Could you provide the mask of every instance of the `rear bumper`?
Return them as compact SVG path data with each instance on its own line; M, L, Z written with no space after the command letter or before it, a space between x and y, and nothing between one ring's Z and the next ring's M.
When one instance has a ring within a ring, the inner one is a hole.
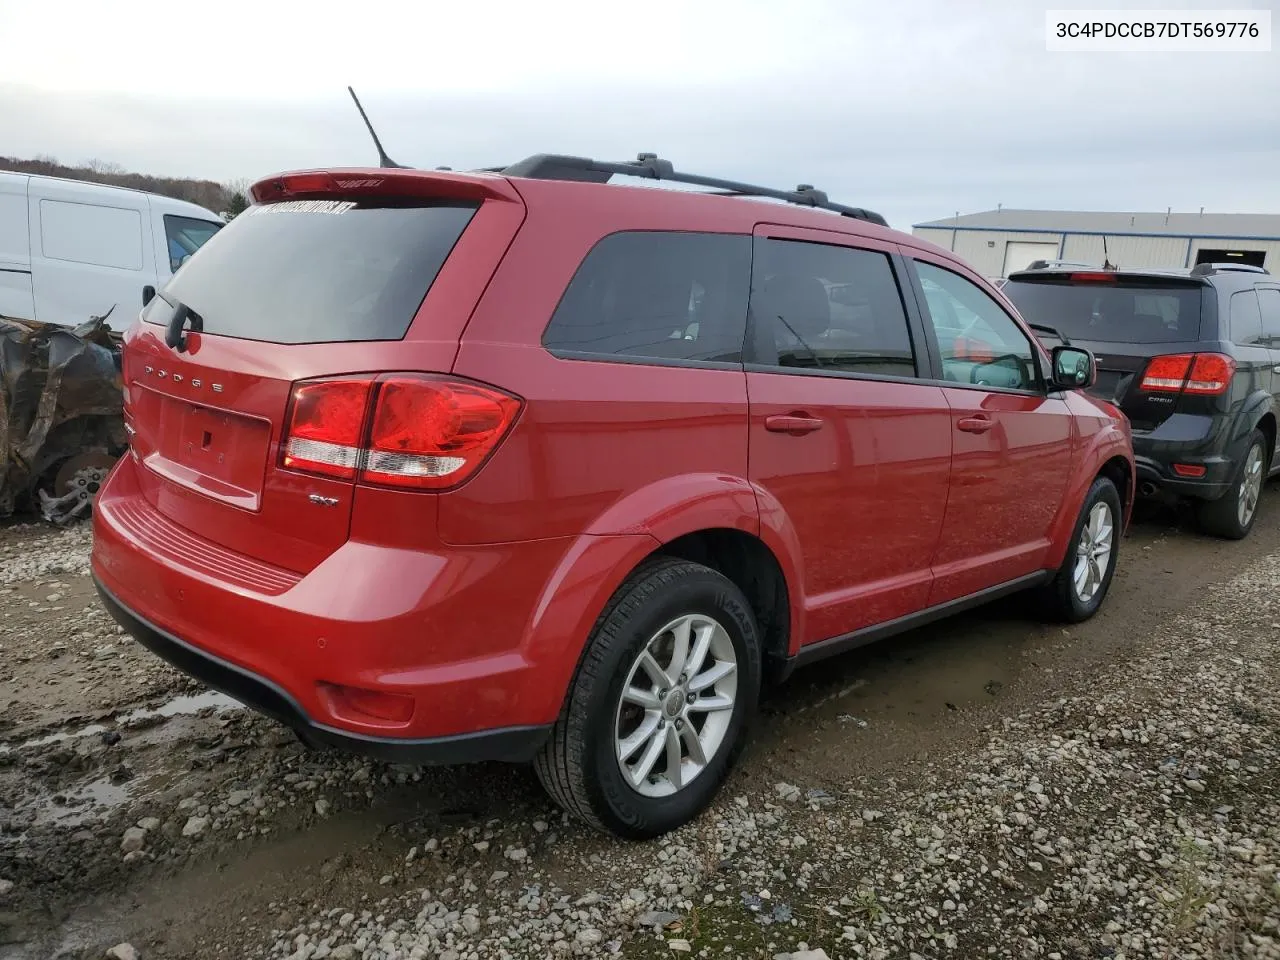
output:
M1217 499L1225 494L1230 484L1230 471L1235 465L1230 463L1207 463L1203 460L1192 457L1179 458L1168 463L1151 458L1135 456L1136 477L1139 497L1182 496L1208 500ZM1180 477L1173 473L1171 462L1187 464L1203 464L1206 468L1205 478L1197 479Z
M1224 423L1220 418L1195 415L1176 414L1151 432L1134 432L1132 439L1139 496L1154 497L1184 496L1208 500L1220 498L1228 489L1235 475L1237 455L1230 445ZM1201 477L1180 476L1175 470L1175 465L1205 468Z
M92 572L107 609L141 643L188 674L297 729L305 740L396 761L416 763L531 759L557 716L582 643L575 630L547 630L542 645L531 644L531 613L539 609L574 539L457 547L423 545L413 549L349 541L306 574L274 571L181 529L155 510L141 493L135 471L145 469L127 457L120 460L95 500ZM368 712L348 692L412 700L409 715L391 719Z
M106 611L138 642L176 668L252 708L293 728L305 743L317 747L332 747L394 763L417 764L457 764L480 761L524 762L533 758L549 734L550 725L506 728L432 738L414 739L358 734L313 721L287 691L267 679L217 657L150 624L125 607L95 576L95 585Z

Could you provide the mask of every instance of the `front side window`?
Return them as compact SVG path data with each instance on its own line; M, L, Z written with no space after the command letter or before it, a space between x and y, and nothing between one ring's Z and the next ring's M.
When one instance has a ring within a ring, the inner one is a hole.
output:
M958 274L926 262L916 261L916 266L925 297L928 317L936 334L945 380L968 384L1026 390L1037 389L1040 381L1031 342L1014 321L993 299L975 284Z
M741 363L745 329L751 253L750 238L742 235L639 231L615 233L598 241L573 277L544 334L543 345L555 353L593 358L622 357L640 359Z
M899 288L888 255L879 252L813 242L765 239L757 241L753 265L751 313L762 362L790 368L915 378L917 369L908 323Z
M176 272L183 263L212 237L224 224L211 221L165 214L164 221L171 272Z

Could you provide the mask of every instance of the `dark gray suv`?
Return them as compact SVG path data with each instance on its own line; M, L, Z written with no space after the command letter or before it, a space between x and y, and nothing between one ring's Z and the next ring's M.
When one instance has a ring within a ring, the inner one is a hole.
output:
M1002 291L1047 342L1062 340L1090 349L1096 356L1098 374L1093 393L1115 403L1131 420L1139 493L1145 497L1193 498L1204 531L1233 540L1246 537L1254 522L1265 479L1277 470L1277 409L1280 405L1280 282L1263 269L1239 264L1202 264L1190 270L1133 270L1033 264L1026 270L1011 274Z

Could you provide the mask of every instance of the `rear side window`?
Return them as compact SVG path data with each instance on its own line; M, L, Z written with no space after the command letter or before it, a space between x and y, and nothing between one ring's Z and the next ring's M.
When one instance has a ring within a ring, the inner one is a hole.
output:
M777 366L913 378L917 371L909 329L901 295L887 254L820 243L785 240L759 239L753 263L751 310L757 346L765 355L760 360Z
M674 232L620 232L601 239L586 257L570 283L543 336L543 345L555 353L587 356L734 363L742 363L751 251L749 236Z
M112 268L137 271L143 268L142 222L139 210L44 199L40 201L41 249L45 258Z
M210 221L173 215L164 215L164 221L171 272L176 272L183 263L212 237L224 224Z
M1263 338L1268 344L1274 347L1280 346L1280 289L1274 288L1258 288L1257 292L1262 320Z
M391 340L402 338L450 252L475 213L476 205L333 201L286 201L250 208L208 239L197 256L179 270L145 312L144 319L166 324L174 306L181 302L201 317L205 333L276 343L304 343Z
M1156 284L1043 282L1011 279L1001 289L1028 322L1053 327L1071 340L1124 343L1166 343L1198 340L1200 331L1201 289L1198 285L1161 286Z
M1242 345L1256 344L1262 336L1262 319L1259 306L1258 296L1253 290L1234 293L1231 297L1229 318L1231 338L1232 342Z

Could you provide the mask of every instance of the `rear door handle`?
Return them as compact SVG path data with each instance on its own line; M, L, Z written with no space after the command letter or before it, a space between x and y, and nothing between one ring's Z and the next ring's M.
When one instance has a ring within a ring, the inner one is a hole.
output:
M974 416L960 419L957 423L958 429L967 432L978 434L985 433L995 425L993 420L985 416Z
M825 422L821 419L809 417L798 413L787 415L773 415L766 418L765 423L766 429L772 432L786 433L797 436L813 432L821 428Z

